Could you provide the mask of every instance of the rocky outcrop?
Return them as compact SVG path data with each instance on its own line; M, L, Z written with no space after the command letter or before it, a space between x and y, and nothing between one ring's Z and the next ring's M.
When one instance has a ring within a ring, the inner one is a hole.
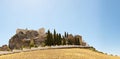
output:
M43 42L44 42L45 36L46 36L44 31L45 31L43 27L41 31L41 29L38 31L33 30L29 30L25 29L27 30L23 29L18 29L17 28L16 33L9 41L9 47L11 50L16 49L22 49L24 47L29 47L31 40L33 40L35 45L38 46Z
M2 45L4 46L0 47L0 51L10 51L9 47L6 45Z

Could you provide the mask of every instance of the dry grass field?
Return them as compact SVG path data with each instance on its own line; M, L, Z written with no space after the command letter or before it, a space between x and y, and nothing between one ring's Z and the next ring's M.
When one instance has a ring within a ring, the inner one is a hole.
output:
M41 50L27 52L13 53L15 54L4 55L0 56L0 59L120 59L120 57L107 55L95 52L91 50L87 49L84 49L75 48L71 49L55 49Z

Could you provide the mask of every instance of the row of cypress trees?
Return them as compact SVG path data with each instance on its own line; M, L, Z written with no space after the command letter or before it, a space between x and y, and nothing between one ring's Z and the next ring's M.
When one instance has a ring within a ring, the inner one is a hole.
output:
M49 46L54 45L70 45L68 44L72 45L70 40L68 38L68 33L66 32L65 31L64 36L60 36L62 35L60 33L56 33L56 32L55 28L53 34L52 34L49 29L47 32L47 37L45 41L45 45ZM80 41L79 43L79 38L78 40L76 39L75 38L76 44L77 45L79 45Z
M51 33L50 30L48 30L47 35L47 39L45 40L45 44L49 46L54 45L61 45L61 39L62 41L61 34L60 33L56 33L55 29L54 32L54 34Z

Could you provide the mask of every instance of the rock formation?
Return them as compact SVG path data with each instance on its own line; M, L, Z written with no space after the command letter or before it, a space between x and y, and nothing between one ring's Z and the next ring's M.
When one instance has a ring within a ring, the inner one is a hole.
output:
M12 37L11 38L9 41L9 47L11 50L16 49L31 48L31 46L34 47L32 46L36 47L41 46L44 44L45 44L45 43L48 39L49 42L53 42L53 43L51 44L58 45L55 43L54 44L55 40L57 43L58 41L56 41L58 39L55 39L54 38L54 34L50 33L53 35L49 37L51 37L51 39L47 37L48 35L45 31L45 29L44 28L40 28L38 31L36 30L21 29L17 29L16 32L16 34ZM57 36L57 38L58 38L60 44L58 44L59 45L63 44L61 45L67 45L65 44L70 45L77 45L86 46L87 45L86 42L85 43L82 39L82 36L78 35L73 36L72 34L67 34L66 36L60 37L62 36ZM52 38L52 41L51 40Z
M9 47L6 45L2 45L4 46L0 47L0 51L10 51Z
M29 30L25 29L27 30L23 29L18 29L17 28L16 33L9 41L9 48L12 49L22 49L24 47L29 47L31 39L32 40L33 40L35 45L38 46L44 41L46 34L45 36L45 31L43 27L42 29L41 29L38 31L33 30Z

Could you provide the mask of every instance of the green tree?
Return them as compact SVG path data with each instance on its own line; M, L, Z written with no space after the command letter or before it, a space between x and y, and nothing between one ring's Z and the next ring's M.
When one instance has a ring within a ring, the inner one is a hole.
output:
M51 46L50 45L50 30L48 30L47 35L47 39L45 41L45 45Z
M69 35L67 31L67 35L66 35L68 39L68 35Z
M60 40L62 40L62 44L61 42L62 45L66 45L66 41L64 37Z
M45 45L52 46L50 45L54 45L54 43L53 34L49 31L51 30L48 30L47 35L47 39L45 41Z
M52 45L56 45L57 38L56 34L56 30L54 28L54 35L53 42L54 44Z
M54 41L52 33L50 33L50 43L49 41L51 47L52 44L53 45L54 45Z
M64 36L67 37L67 33L65 31Z
M58 39L58 45L61 45L61 34L59 32Z
M59 41L59 36L57 32L56 37L56 39L55 44L58 45Z
M72 45L73 43L71 39L68 39L68 45Z

